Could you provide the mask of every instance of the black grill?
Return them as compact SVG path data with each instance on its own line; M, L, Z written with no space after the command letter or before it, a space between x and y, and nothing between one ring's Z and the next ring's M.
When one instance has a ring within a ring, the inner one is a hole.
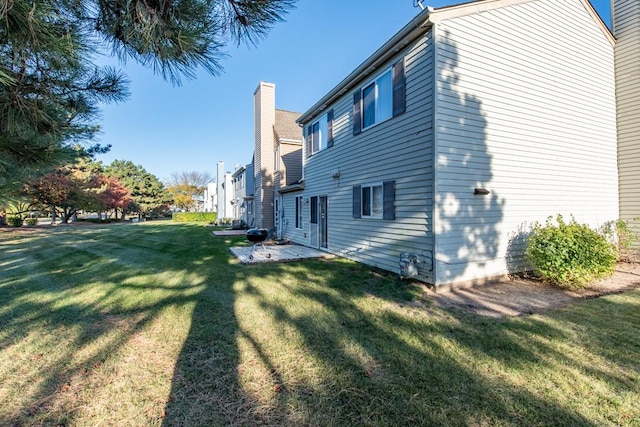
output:
M253 254L255 250L257 245L259 245L262 251L266 252L266 258L271 258L271 253L267 252L263 242L267 239L268 233L266 229L256 228L248 229L246 233L247 240L253 243L253 248L252 246L251 252L249 256L249 261L252 261L254 259Z

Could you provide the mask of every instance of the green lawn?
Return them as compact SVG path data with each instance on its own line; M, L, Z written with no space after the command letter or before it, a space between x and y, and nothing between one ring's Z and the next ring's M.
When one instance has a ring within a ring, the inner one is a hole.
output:
M243 243L244 237L214 237L209 228L194 224L152 223L59 227L36 233L0 233L0 425L130 426L301 425L337 426L354 425L518 425L640 425L640 291L582 302L541 315L519 318L492 319L436 308L419 288L394 276L340 259L242 266L229 254L227 247Z

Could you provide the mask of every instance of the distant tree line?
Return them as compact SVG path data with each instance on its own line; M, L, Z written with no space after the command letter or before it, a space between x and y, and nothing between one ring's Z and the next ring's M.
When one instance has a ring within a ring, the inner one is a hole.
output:
M51 172L27 181L20 190L13 191L12 202L5 203L4 210L11 216L27 217L33 212L46 212L54 222L58 216L63 223L67 223L80 212L93 212L114 220L123 219L126 214L146 217L160 214L168 209L171 203L171 197L157 177L130 161L116 160L107 166L86 157L74 163L60 167Z

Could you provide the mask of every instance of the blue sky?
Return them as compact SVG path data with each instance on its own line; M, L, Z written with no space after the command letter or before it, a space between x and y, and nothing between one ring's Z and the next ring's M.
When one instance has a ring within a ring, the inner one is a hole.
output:
M216 78L201 70L195 80L185 82L178 88L130 60L124 65L109 61L125 71L131 81L131 97L124 103L103 105L99 142L112 145L111 151L97 159L108 165L114 159L131 160L164 181L174 172L187 171L209 172L214 177L217 161L224 161L227 170L232 171L234 163L245 164L250 162L253 150L253 94L260 80L276 83L276 108L303 113L323 96L419 12L411 0L325 0L319 1L299 0L296 7L255 47L227 46L228 59L222 62L225 71ZM594 6L606 24L610 25L610 0L591 0ZM422 4L436 7L463 2L456 0L430 0Z

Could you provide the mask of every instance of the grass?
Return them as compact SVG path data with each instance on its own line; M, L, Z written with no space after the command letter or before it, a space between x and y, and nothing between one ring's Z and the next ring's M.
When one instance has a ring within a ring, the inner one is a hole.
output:
M421 289L392 275L340 259L242 266L227 252L230 246L242 244L243 237L213 238L209 228L195 224L153 223L59 227L36 233L4 232L0 238L0 425L130 426L297 425L579 425L640 425L640 292L636 291L578 303L546 314L519 318L491 319L436 308Z

